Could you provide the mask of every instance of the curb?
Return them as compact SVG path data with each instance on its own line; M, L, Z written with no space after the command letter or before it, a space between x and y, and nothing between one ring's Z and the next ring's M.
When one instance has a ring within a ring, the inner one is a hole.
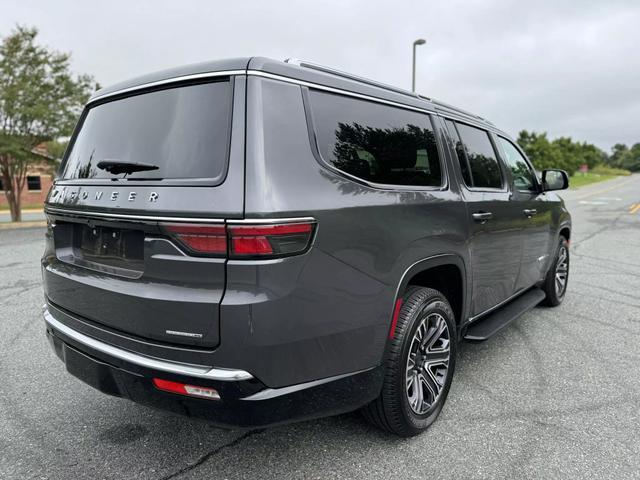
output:
M41 208L29 208L25 209L21 209L22 213L43 213L45 209ZM10 210L6 208L2 208L4 209L0 209L0 214L10 214Z
M30 228L37 228L46 227L47 222L43 220L44 221L36 221L14 222L6 222L0 223L0 231L5 230L23 229Z

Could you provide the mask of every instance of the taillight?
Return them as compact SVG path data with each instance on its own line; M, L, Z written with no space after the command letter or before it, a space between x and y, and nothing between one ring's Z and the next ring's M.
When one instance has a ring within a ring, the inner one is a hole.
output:
M229 254L231 258L263 257L285 256L305 252L311 243L315 222L301 222L284 224L262 225L232 224L228 225L229 239Z
M211 255L219 255L224 256L227 252L227 243L226 230L224 225L175 224L164 224L164 229L186 247L191 253Z
M163 225L164 230L184 246L190 253L195 255L228 256L235 259L244 258L272 258L292 255L305 252L310 246L316 225L315 221L302 221L289 223L267 224L233 223L225 225L183 224L167 224Z

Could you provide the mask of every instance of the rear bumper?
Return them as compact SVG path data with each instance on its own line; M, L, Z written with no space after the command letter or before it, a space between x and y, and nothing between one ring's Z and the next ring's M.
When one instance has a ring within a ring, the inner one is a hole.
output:
M379 393L383 373L380 367L280 388L269 388L243 370L223 369L163 361L117 348L82 334L59 322L45 309L44 313L48 339L58 357L63 361L69 373L104 393L129 399L144 405L184 415L206 419L219 426L248 428L259 427L304 420L343 413L357 409L374 399ZM153 377L217 389L221 400L200 399L158 390L152 383Z
M243 370L223 368L218 368L195 365L160 359L140 354L119 348L86 335L67 326L54 318L46 308L43 314L46 324L71 339L87 347L112 357L143 367L192 377L223 381L230 381L249 380L253 378L251 374Z

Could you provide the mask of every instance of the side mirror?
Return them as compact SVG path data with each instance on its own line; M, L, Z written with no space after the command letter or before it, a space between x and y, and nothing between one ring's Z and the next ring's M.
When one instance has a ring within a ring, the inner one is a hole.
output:
M567 189L569 185L569 179L568 175L565 170L553 169L546 169L542 171L542 183L543 191L547 191L562 190Z

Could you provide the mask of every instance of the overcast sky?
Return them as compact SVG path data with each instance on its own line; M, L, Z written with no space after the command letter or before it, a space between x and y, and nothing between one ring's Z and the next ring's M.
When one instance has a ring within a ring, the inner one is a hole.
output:
M228 57L258 55L281 59L293 57L312 61L405 88L410 88L412 40L424 36L428 44L418 48L417 90L421 93L480 114L515 136L520 129L547 131L552 138L564 135L591 142L607 150L615 143L640 143L640 0L509 1L489 0L474 1L318 1L282 2L278 1L134 0L87 1L55 0L0 0L0 36L5 36L18 23L40 28L40 42L56 50L71 52L74 72L92 74L104 86L144 73L183 64Z

